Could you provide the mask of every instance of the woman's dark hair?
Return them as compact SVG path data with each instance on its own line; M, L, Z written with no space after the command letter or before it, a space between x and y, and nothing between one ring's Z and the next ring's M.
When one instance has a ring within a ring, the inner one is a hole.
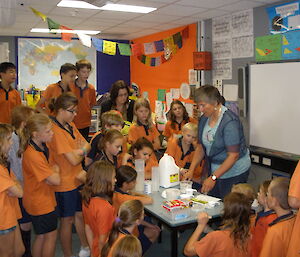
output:
M209 85L205 85L195 90L195 98L197 102L201 101L212 104L215 103L219 104L223 102L221 95L219 91L216 87Z
M118 217L113 224L112 230L111 230L108 241L107 242L102 249L101 255L102 257L106 257L110 250L113 244L116 240L117 239L120 232L121 231L133 225L134 225L135 222L141 218L143 213L144 209L143 203L139 200L130 200L125 202L121 205L118 213Z
M51 111L57 114L60 109L66 110L71 107L73 106L77 106L78 104L78 100L76 96L72 93L70 92L69 92L61 94L59 97L55 98L52 98L48 106Z
M185 107L182 102L178 100L174 100L174 102L173 100L170 106L170 114L171 126L174 130L175 129L176 121L176 117L172 110L174 105L176 105L174 104L180 105L183 110L183 122L184 120L186 124L187 123L189 122L189 116L187 111Z
M124 182L131 183L129 182L135 181L137 177L137 173L135 169L127 165L122 165L117 169L116 176L116 186L120 188L122 187Z
M114 105L116 105L116 99L118 96L120 88L121 89L126 89L129 97L130 93L129 88L123 80L119 80L115 82L114 82L111 87L110 92L110 97L113 104Z
M70 63L67 63L63 64L60 68L60 75L64 73L64 74L72 70L76 71L77 73L77 69L76 66Z
M141 150L145 147L147 147L151 149L153 152L154 150L154 148L152 143L147 139L143 137L139 138L134 144L133 143L129 151L130 154L134 156L134 150L140 151Z
M231 231L230 235L233 239L236 246L242 250L246 252L247 250L247 245L250 235L250 226L251 206L249 203L249 199L244 195L240 193L232 192L225 196L224 201L223 228L228 229Z

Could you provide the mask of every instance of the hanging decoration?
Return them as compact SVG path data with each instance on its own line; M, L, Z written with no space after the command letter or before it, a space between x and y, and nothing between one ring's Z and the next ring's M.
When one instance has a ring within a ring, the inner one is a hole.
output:
M187 25L183 30L176 33L166 38L152 42L142 43L134 43L128 44L105 40L93 37L82 33L78 33L77 35L82 44L88 47L95 47L97 51L110 55L116 55L118 50L119 54L125 56L134 56L144 64L153 67L158 66L170 60L177 52L183 45L183 41L189 37L189 28ZM37 10L31 7L30 8L33 13L39 17L45 22L47 22L50 33L56 34L58 29L64 30L68 30L73 31L73 29L67 27L58 23ZM76 34L74 30L75 33L70 33L62 32L61 35L62 40L66 41L70 41L73 35ZM147 56L149 55L158 53L163 52L160 56L153 57Z

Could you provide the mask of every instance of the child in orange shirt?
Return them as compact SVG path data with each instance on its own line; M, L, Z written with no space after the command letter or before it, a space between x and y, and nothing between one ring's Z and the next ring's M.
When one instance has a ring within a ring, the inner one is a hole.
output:
M72 121L77 112L78 99L70 92L61 95L57 98L52 100L52 104L49 106L55 115L52 119L53 127L52 127L54 134L52 139L48 145L50 153L50 166L55 164L59 165L61 181L60 185L55 187L58 214L61 218L60 225L60 238L62 245L63 252L65 256L72 256L72 225L75 216L75 222L76 230L80 239L82 247L80 251L88 251L88 244L85 238L81 204L81 199L78 187L85 181L85 176L86 172L82 169L81 163L85 154L89 151L90 146L82 136Z
M10 166L7 160L8 155L10 148L12 144L12 127L7 124L0 124L0 194L0 256L3 257L21 257L24 252L24 248L18 224L18 219L21 218L21 214L18 202L18 198L21 198L23 195L23 190L21 186L17 181L13 173L10 169Z
M261 249L262 249L263 241L267 231L268 227L268 226L273 220L277 218L277 216L274 211L269 208L267 202L267 192L271 181L269 180L267 181L266 181L260 185L258 194L257 198L258 202L263 208L263 210L257 213L255 222L255 226L253 228L251 232L252 232L251 248L252 252L251 256L254 257L259 257Z
M4 62L0 64L0 76L1 80L0 85L0 108L1 112L0 119L0 123L5 123L10 124L11 120L11 113L14 107L15 107L22 104L20 95L18 91L12 87L12 85L15 81L17 77L16 70L16 66L12 63L8 62Z
M188 170L192 162L196 147L197 143L197 125L193 123L188 123L183 126L182 131L182 136L178 138L174 137L170 138L168 142L167 147L166 153L173 157L177 166L181 169L183 175L187 169ZM198 165L194 171L193 180L193 188L200 189L200 176L202 169L202 165Z
M115 217L115 210L112 204L113 191L115 182L115 167L106 161L96 161L91 166L87 174L86 182L81 193L83 201L83 211L85 226L85 230L86 234L92 254L91 257L99 257L102 249L109 236Z
M119 243L116 243L114 248L112 252L112 257L120 257L118 256L127 257L142 257L142 249L140 241L134 236L130 235L126 235L117 242Z
M57 214L55 210L56 205L55 194L52 185L56 186L60 184L59 167L56 165L52 167L49 164L49 151L46 144L52 139L53 133L51 120L45 114L35 114L29 118L24 129L25 138L23 138L24 142L27 142L23 156L24 191L23 202L25 209L31 216L32 223L36 234L32 252L33 256L40 257L53 257L55 253L55 248L57 233Z
M182 129L185 124L190 122L195 124L198 122L193 118L189 117L185 107L182 102L178 100L174 100L171 104L170 107L170 111L169 116L170 114L170 119L166 124L165 129L163 134L167 139L168 140L171 138L180 136L182 133Z
M91 164L95 158L97 154L99 154L101 151L98 146L102 143L99 142L103 139L104 134L107 130L114 129L121 131L123 127L124 123L124 121L121 114L115 110L111 110L102 114L101 119L101 127L102 127L101 131L100 131L94 135L91 141L91 149L87 155L85 159L85 165L87 166ZM122 147L122 152L126 152L127 148L127 139L128 138L124 137L124 141Z
M89 132L89 128L91 124L91 109L96 103L96 91L93 85L89 84L88 81L89 75L91 71L92 67L90 62L86 60L80 60L76 62L77 74L77 78L74 83L71 84L71 89L74 93L78 99L78 112L74 120L75 125L84 138L88 141Z
M104 246L101 253L101 257L111 257L115 247L119 240L125 236L125 235L129 235L133 233L134 229L140 224L144 217L144 207L141 201L137 200L130 200L123 203L120 207L118 214L118 216L114 222L108 240Z
M145 138L143 137L137 140L131 147L129 153L125 154L123 157L122 161L122 165L128 165L134 168L135 168L135 160L140 159L144 160L145 162L145 170L144 168L145 175L145 179L151 179L152 173L152 167L156 167L158 166L158 162L156 158L152 158L152 155L154 155L154 148L151 142Z
M159 133L152 121L150 104L148 100L143 98L138 98L140 99L137 99L134 105L134 118L133 123L130 127L128 135L128 142L131 144L135 143L139 138L143 137L149 140L153 145L155 150L158 150L161 146L159 138ZM155 157L154 154L153 157Z
M274 210L278 217L270 223L266 235L264 239L260 257L267 257L271 256L282 257L286 257L295 220L295 216L292 211L288 203L289 179L281 177L278 177L272 180L268 188L267 197L267 203L270 209Z
M184 254L187 256L192 256L197 255L201 257L250 257L250 219L249 219L251 211L248 198L242 194L238 193L230 193L224 197L224 204L223 225L221 230L210 232L203 238L199 240L201 234L209 221L209 217L207 213L203 212L198 214L198 225L192 235L189 239L184 249Z
M50 109L49 106L50 103L52 98L56 98L62 94L71 91L70 85L74 82L77 74L77 70L76 66L70 63L64 63L60 68L60 72L61 80L58 82L47 86L40 99L36 106L36 110L39 112L43 113L44 112L49 115L53 114Z

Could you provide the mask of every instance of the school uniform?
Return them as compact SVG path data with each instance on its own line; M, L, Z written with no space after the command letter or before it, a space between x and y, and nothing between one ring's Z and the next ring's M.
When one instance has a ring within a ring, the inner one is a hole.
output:
M104 161L108 162L115 167L116 170L118 167L118 158L117 156L113 156L113 161L110 160L106 154L105 151L102 150L98 152L93 160L93 161L90 165L86 167L86 170L90 169L89 168L94 162L99 161Z
M253 257L259 257L263 245L263 241L267 232L268 227L270 223L274 221L277 217L277 216L273 210L272 210L264 212L264 211L259 212L256 217L254 226L252 228L251 235L252 233L251 248L252 252L251 255Z
M0 214L1 212L0 219L0 236L8 233L16 229L16 227L18 223L18 219L22 218L21 217L21 213L18 202L18 198L16 197L12 197L8 196L7 191L10 187L16 185L14 173L10 171L10 167L7 168L2 165L0 165L0 182L1 180L0 187Z
M230 231L225 230L221 231L214 231L209 233L203 238L201 240L194 243L194 247L196 252L198 256L203 257L250 257L250 247L248 243L248 248L244 251L238 248L237 247L234 243L233 239L230 235Z
M274 221L270 223L265 237L260 255L260 257L286 257L287 252L293 228L295 221L295 217L292 211L289 214L278 217Z
M11 87L9 87L8 91L5 89L3 87L0 81L0 108L1 112L0 119L0 123L5 123L10 124L11 122L11 113L14 107L15 107L22 104L21 98L19 92L15 89Z
M75 95L77 97L78 101L77 115L75 117L73 122L74 122L76 126L85 138L88 139L89 129L89 128L91 124L91 109L96 103L96 91L93 85L89 84L86 80L86 85L83 89L77 84L77 80L75 80L75 82L70 85L71 90Z
M51 166L57 164L60 169L60 175L61 183L57 186L53 186L55 191L58 212L59 216L63 217L67 217L74 216L76 211L81 211L81 197L78 188L82 183L75 177L82 171L82 167L81 163L75 166L70 163L64 155L71 152L79 147L77 142L85 140L77 129L73 123L68 124L68 130L61 124L55 119L57 118L52 117L52 129L54 133L52 140L48 144L50 155L49 161Z
M46 179L54 173L49 164L49 151L47 145L43 144L44 149L42 149L31 140L29 145L25 151L23 157L24 188L23 204L26 210L31 216L34 229L36 234L44 234L56 230L57 226L57 215L55 211L56 203L53 187L46 183Z
M147 139L153 144L156 138L158 138L160 134L155 126L153 125L150 127L146 125L144 125L139 122L136 124L132 124L130 127L128 135L128 142L131 144L135 143L137 140L138 139L143 137Z
M181 123L176 122L173 122L174 124L174 128L172 125L172 121L171 120L167 121L163 134L164 136L168 138L168 139L173 138L174 135L176 137L182 134L182 129L185 124L190 122L191 123L197 124L197 120L196 120L193 118L189 117L188 120L188 121L183 120Z
M291 257L300 256L300 237L299 233L300 229L300 214L299 209L298 211L291 236L288 250L287 257ZM289 196L296 197L294 198L300 199L300 161L299 161L291 179L289 189Z
M83 204L82 207L83 211L83 215L85 224L89 225L90 229L91 229L93 234L93 238L92 249L91 249L93 256L99 256L100 252L99 251L99 239L100 235L106 235L108 236L112 228L112 226L116 216L114 207L107 201L102 198L98 197L92 197L88 205Z

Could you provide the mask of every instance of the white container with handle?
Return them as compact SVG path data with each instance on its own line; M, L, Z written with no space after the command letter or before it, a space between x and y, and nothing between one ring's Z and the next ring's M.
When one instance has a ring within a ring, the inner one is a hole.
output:
M167 154L163 154L165 155L160 159L159 164L160 182L160 186L166 188L167 188L179 185L179 167L176 165L173 157Z

